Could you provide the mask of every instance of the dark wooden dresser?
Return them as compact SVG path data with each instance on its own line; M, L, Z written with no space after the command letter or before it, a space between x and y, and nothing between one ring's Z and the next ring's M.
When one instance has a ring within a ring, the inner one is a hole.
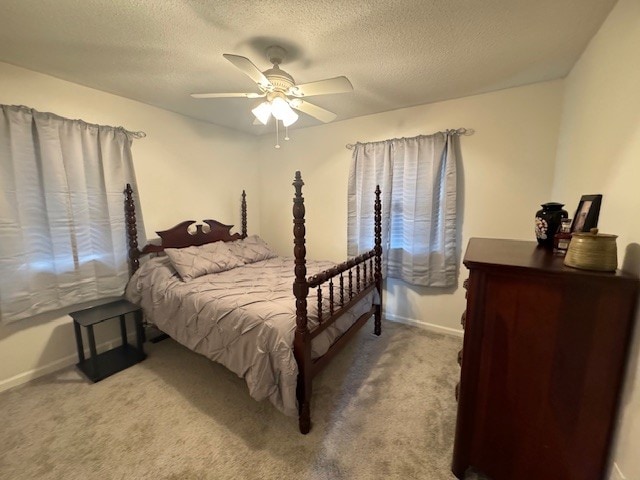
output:
M469 466L495 480L599 480L604 478L633 325L639 283L637 279L623 273L603 273L578 270L563 266L563 257L538 247L535 242L487 239L470 239L463 263L470 271L456 431L452 471L460 479Z

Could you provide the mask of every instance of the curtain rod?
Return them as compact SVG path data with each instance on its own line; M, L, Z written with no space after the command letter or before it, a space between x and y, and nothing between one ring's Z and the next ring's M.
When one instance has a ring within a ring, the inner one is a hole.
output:
M437 132L431 134L427 134L419 135L415 137L407 137L395 138L382 141L396 140L400 140L406 138L419 138L425 136L435 135L440 133L445 134L462 135L469 136L474 134L475 130L468 128L459 128L457 129L450 129ZM348 149L353 150L357 144L361 144L374 143L378 142L356 142L356 144L347 144L344 146Z
M57 119L78 122L86 126L94 128L108 128L121 131L127 135L134 138L139 139L146 137L146 133L142 131L130 131L121 126L116 127L107 125L101 125L87 122L81 119L72 119L55 114L51 112L42 112L24 105L0 105L0 107L8 107L28 112L32 114L35 112L41 114L47 115Z

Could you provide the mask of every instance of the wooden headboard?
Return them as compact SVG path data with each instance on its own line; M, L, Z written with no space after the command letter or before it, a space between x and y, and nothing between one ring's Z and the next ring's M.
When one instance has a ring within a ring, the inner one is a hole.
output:
M245 237L238 233L232 234L229 232L233 225L225 225L215 220L203 220L203 223L209 226L209 231L205 232L203 228L204 224L195 224L196 229L195 232L190 232L189 227L197 222L192 220L182 222L167 230L156 232L161 240L161 244L148 244L143 247L141 251L142 254L160 252L167 248L183 248L191 246L197 246L218 241L229 241L238 240Z
M140 251L137 240L137 229L132 186L128 183L125 190L125 218L129 243L129 258L131 275L139 268L139 257L146 254L162 252L166 248L183 248L191 246L197 246L218 241L233 241L247 237L247 216L246 193L242 192L241 212L242 218L242 233L231 234L230 231L233 225L226 225L216 220L202 220L209 227L208 231L203 230L204 224L196 224L193 232L189 232L189 227L196 223L195 219L184 221L169 229L156 232L161 240L161 244L147 244Z

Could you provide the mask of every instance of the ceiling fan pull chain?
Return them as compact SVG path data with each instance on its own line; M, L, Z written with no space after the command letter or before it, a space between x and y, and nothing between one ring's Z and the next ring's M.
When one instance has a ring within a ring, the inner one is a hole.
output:
M285 135L284 140L287 141L290 139L288 135L288 126L285 125Z
M279 133L278 120L274 118L275 122L276 130L276 143L275 148L278 149L280 148L279 139Z

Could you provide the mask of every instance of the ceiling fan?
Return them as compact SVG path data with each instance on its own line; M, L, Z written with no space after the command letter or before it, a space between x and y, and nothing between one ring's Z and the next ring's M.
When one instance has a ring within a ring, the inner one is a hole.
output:
M281 121L286 128L297 121L298 115L294 109L307 114L325 123L330 122L336 118L336 114L306 101L307 97L322 95L350 92L353 88L350 82L345 76L341 76L298 85L290 74L279 68L286 55L286 50L279 46L272 46L267 49L267 56L273 67L262 72L246 57L230 54L222 55L256 83L260 92L236 93L204 93L190 94L194 98L224 98L243 97L251 99L260 98L266 99L251 111L256 118L254 124L262 123L266 125L271 116Z

